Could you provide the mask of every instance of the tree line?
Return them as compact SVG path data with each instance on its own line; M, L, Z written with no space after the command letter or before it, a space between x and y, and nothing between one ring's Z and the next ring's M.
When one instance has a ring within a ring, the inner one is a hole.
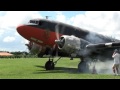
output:
M27 52L23 52L19 51L13 52L4 51L0 51L1 52L6 52L14 55L8 56L0 56L0 58L11 58L9 59L16 58L37 58L37 55L34 55Z

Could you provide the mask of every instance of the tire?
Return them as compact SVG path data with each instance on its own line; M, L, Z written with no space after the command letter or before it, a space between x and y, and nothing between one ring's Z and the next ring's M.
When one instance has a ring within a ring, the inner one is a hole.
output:
M47 61L45 65L45 69L48 70L54 70L54 66L55 66L53 62L54 61Z
M79 63L78 66L78 72L82 73L86 73L90 72L88 63L85 61L83 61Z

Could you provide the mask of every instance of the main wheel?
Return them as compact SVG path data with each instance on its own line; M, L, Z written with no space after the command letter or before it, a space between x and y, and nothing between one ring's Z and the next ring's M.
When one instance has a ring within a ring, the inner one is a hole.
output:
M85 61L81 61L78 65L78 71L81 73L89 73L90 72L88 63Z
M53 62L54 61L47 61L45 64L45 69L48 70L54 70L54 66L55 66Z

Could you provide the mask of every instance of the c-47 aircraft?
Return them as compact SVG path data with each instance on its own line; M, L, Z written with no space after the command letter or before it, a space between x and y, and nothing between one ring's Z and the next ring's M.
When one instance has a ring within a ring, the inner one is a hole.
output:
M73 57L79 57L81 61L80 62L78 65L78 68L79 72L89 72L89 68L88 66L89 61L92 61L96 59L98 60L104 61L108 59L109 59L113 58L111 57L114 50L115 49L119 49L120 45L120 40L116 39L106 36L93 32L77 27L60 22L46 19L32 19L27 23L23 25L18 26L17 29L18 32L21 36L30 41L30 43L28 44L26 44L29 48L31 51L31 48L36 48L36 49L39 53L39 55L43 55L43 54L51 52L51 56L55 55L52 53L57 51L65 54L66 52L70 59L73 59ZM45 64L45 69L48 70L53 70L55 66L55 65L58 60L54 62L53 59L53 57L49 57L49 59ZM62 53L61 55L63 55Z

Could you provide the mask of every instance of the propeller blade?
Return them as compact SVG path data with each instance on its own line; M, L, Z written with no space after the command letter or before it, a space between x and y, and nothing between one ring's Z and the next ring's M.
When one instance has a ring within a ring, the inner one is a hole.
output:
M59 25L58 23L55 27L56 37L58 41L59 39Z
M56 42L55 43L59 45L61 42L59 39L54 41Z

